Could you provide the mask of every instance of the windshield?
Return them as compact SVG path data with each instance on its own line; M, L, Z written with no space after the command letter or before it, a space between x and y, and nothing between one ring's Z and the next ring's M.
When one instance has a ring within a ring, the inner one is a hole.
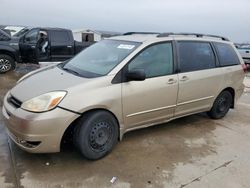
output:
M0 29L0 41L5 41L10 39L10 36L4 31Z
M24 28L22 29L13 35L15 37L19 37L23 35L31 29L25 28Z
M67 71L77 74L81 76L90 78L102 76L106 75L117 65L140 45L140 43L114 40L103 40L97 43L96 43L89 47L84 50L71 60L65 64L61 67Z

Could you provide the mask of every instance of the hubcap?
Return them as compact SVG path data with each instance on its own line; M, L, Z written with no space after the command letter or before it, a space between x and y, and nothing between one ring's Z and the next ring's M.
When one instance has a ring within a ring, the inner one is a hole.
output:
M220 99L218 103L218 112L225 112L229 107L229 102L227 98L225 97L224 97Z
M112 130L110 124L106 122L100 122L96 124L95 124L91 130L89 137L90 146L95 150L99 152L100 152L106 149L105 148L106 144L110 141L112 133Z
M3 72L5 72L11 69L11 64L9 60L5 59L0 59L0 70Z

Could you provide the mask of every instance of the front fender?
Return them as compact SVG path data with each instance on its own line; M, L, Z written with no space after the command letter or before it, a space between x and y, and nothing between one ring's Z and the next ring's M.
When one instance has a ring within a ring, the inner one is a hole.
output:
M0 45L0 54L4 54L9 55L13 57L15 61L20 62L19 51L18 47L18 43L17 42L17 47L13 47L15 46L14 44L13 42L13 44L14 46L10 46L11 44L10 42L9 45L1 44Z

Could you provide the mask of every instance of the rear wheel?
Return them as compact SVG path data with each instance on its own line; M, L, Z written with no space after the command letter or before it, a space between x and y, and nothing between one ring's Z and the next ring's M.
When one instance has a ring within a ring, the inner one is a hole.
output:
M222 92L221 92L214 102L212 109L208 112L208 114L211 118L215 119L219 119L225 116L229 110L232 104L233 100L232 94L228 91L224 91Z
M13 58L11 56L7 55L0 55L0 73L5 73L11 70L15 69L15 62Z
M88 159L92 160L96 160L101 158L108 154L111 151L118 141L118 125L116 120L113 116L113 115L108 112L104 111L96 111L85 115L78 123L76 130L75 128L74 138L74 142L76 146L80 151L83 155L85 157Z

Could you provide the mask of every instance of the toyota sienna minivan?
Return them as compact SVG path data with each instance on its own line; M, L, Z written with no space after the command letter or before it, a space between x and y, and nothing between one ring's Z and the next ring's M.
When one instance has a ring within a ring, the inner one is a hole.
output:
M205 111L211 118L216 119L224 117L230 108L234 108L236 102L244 91L243 83L245 67L243 61L232 42L224 37L210 35L179 33L181 34L169 33L126 33L126 34L101 41L91 46L72 59L66 62L37 70L22 77L12 89L6 94L2 111L4 116L8 133L11 139L21 148L29 152L40 153L59 152L65 137L70 138L86 159L96 160L107 155L126 132L137 129L163 123L181 117Z

